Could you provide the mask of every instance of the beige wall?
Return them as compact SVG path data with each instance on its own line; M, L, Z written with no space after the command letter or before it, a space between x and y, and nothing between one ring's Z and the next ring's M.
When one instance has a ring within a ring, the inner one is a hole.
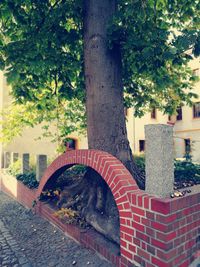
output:
M59 153L57 151L58 143L54 143L51 138L44 138L39 139L39 137L42 137L42 125L39 125L33 128L28 128L24 130L22 136L15 138L12 143L11 143L3 148L4 151L12 152L16 152L20 154L24 153L28 153L34 156L38 155L39 154L44 154L48 156L48 157L52 159L56 157ZM82 136L82 137L75 135L77 134L73 134L69 136L67 136L76 139L77 143L77 147L78 149L82 149L87 148L87 141L86 137ZM50 128L51 132L56 134L56 128L52 127Z
M14 152L21 154L24 153L28 153L34 156L38 154L44 154L51 158L55 158L58 154L56 150L58 143L52 143L50 138L42 138L41 140L37 139L42 136L42 125L38 125L37 127L24 129L22 136L15 138L12 143L3 146L0 142L0 155L2 155L0 163L1 167L3 163L3 151ZM0 72L0 112L4 108L8 106L12 103L12 99L9 94L9 88L4 77L3 72ZM87 140L85 136L80 137L75 134L68 136L77 140L77 148L82 149L87 147ZM56 128L52 126L51 132L56 134Z
M145 125L150 124L158 124L158 123L162 124L166 124L168 120L168 116L167 115L163 115L160 111L156 111L156 119L152 119L150 113L145 114L142 118L133 118L135 127L135 132L134 130L135 136L135 146L134 153L138 154L139 152L139 140L145 140L145 136L144 129Z
M200 130L198 131L193 131L177 132L176 131L174 140L175 146L175 154L177 158L181 158L184 157L185 153L185 146L184 139L190 139L191 141L191 148L192 160L195 162L199 162L200 164Z
M200 118L193 118L193 109L192 107L184 106L182 109L182 120L180 121L176 121L174 128L176 138L175 139L176 156L179 157L183 157L185 153L185 148L184 139L190 139L192 144L191 150L192 152L193 160L199 162L200 162ZM194 70L198 69L199 77L200 79L200 62L199 58L195 58L189 65ZM199 98L194 100L195 102L199 102L200 100L200 81L195 85L194 92L199 95Z

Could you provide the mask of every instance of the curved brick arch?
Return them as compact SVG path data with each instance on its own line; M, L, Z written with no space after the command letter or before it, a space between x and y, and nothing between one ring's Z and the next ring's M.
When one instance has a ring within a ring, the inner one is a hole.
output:
M96 150L75 150L67 152L61 155L55 160L52 162L45 172L40 182L39 187L37 191L37 197L39 197L45 185L49 179L51 179L54 174L59 170L66 166L80 164L85 165L92 168L99 173L108 185L111 190L117 205L121 204L120 197L124 196L128 202L127 198L126 193L134 190L138 190L138 187L132 176L122 163L118 159L111 155L105 152Z
M132 219L131 204L132 201L129 196L133 193L137 194L141 192L140 191L135 181L129 171L125 167L118 159L111 155L105 152L96 150L74 150L65 153L61 155L55 160L51 164L46 170L40 182L39 187L36 193L37 199L41 194L44 187L49 180L58 177L59 170L63 170L67 167L79 164L85 165L92 168L101 175L110 188L118 208L120 220L121 255L127 258L127 248L124 243L125 239L126 241L127 231L133 238L134 234L133 228L131 224ZM57 176L55 175L57 172Z

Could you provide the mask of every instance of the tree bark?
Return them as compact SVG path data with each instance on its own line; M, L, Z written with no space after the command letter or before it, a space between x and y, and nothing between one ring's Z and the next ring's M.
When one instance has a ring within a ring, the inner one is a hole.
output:
M134 163L132 154L127 136L124 108L122 77L122 65L121 60L120 47L115 44L111 49L108 45L107 29L117 9L117 0L84 0L84 60L86 91L87 130L88 138L88 144L89 148L101 150L108 152L118 158L130 171L140 187L144 189L144 182ZM119 243L120 238L119 223L119 216L116 204L114 200L111 192L107 185L99 174L91 169L85 174L84 180L88 185L86 194L82 193L87 203L82 206L82 214L85 218L87 222L91 224L95 229L117 243ZM72 198L66 206L70 206L73 202ZM63 203L61 199L60 203Z
M117 9L117 0L84 0L84 51L86 95L87 126L88 142L89 148L103 150L115 156L129 169L140 188L144 189L144 179L140 174L134 163L132 154L127 136L124 109L123 93L122 74L122 65L121 60L120 47L115 44L111 50L108 46L107 28Z

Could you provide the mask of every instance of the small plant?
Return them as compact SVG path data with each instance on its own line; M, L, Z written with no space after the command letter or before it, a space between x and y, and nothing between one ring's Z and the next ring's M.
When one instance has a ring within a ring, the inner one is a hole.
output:
M61 209L54 213L55 217L57 217L67 223L70 224L77 222L77 219L79 216L78 212L69 208L61 208Z
M70 208L61 208L61 209L55 212L54 215L54 216L58 218L62 221L67 224L75 224L80 226L84 228L87 227L89 227L85 220L79 215L78 211L73 210Z
M74 218L78 216L78 212L69 208L61 208L60 210L54 213L54 215L62 219L65 218Z
M139 154L141 155L134 155L134 161L137 166L144 175L145 173L145 155L143 154Z
M58 187L57 189L51 190L51 189L43 191L42 192L40 198L40 200L44 201L56 199L59 199L60 194L60 190Z

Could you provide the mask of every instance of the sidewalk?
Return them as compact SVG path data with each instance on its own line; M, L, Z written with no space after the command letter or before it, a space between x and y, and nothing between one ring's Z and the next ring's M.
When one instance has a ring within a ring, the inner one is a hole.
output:
M0 219L0 266L4 267L8 266L19 267L19 266L26 267L30 267L32 266L25 255L22 251L13 237L12 237L2 221Z
M0 191L0 266L3 267L68 267L72 266L81 267L87 266L98 267L110 267L114 266L101 258L95 253L82 247L74 241L62 233L62 232L46 221L38 216L33 214L31 210L28 210Z

